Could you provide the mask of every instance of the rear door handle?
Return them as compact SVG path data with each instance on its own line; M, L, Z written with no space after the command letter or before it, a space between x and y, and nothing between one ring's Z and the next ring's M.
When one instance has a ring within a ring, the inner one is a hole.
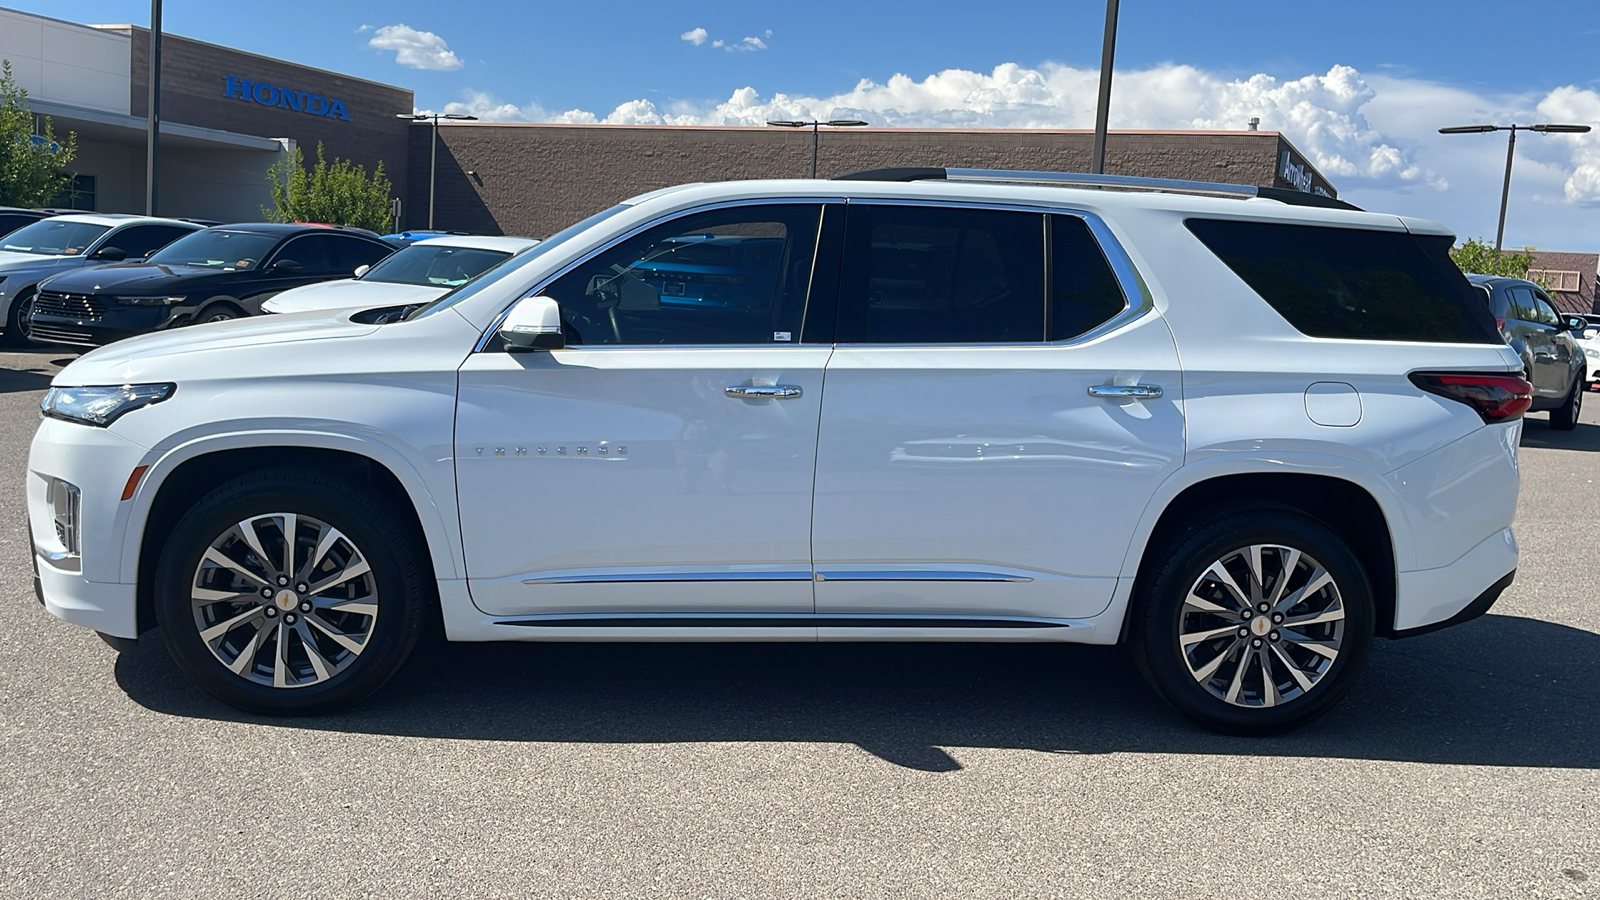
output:
M725 387L725 393L729 396L744 399L789 399L801 397L802 393L802 387L790 385L736 385Z
M1093 397L1111 399L1125 399L1146 400L1157 399L1163 396L1163 388L1158 385L1135 384L1131 385L1093 385L1088 388L1088 394Z

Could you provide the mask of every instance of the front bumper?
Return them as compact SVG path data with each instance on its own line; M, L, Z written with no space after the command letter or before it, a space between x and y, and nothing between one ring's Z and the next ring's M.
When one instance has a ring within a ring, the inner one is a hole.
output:
M124 566L124 546L131 504L120 499L133 469L147 461L148 450L108 430L48 418L41 420L30 449L26 487L30 530L40 598L49 612L66 621L119 637L137 637L136 565ZM51 494L51 479L63 480L79 488L77 555L69 555L58 534Z
M193 307L139 306L113 304L98 318L74 318L65 316L42 314L36 310L29 321L31 338L37 342L83 346L102 346L128 337L164 329L179 323L195 311Z

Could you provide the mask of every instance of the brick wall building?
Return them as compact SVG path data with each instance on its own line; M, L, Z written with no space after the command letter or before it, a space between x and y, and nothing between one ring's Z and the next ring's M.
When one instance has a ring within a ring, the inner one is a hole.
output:
M435 228L541 237L626 198L655 189L688 182L809 176L813 143L810 129L466 123L439 126ZM851 129L823 129L818 143L817 172L823 178L852 171L889 166L935 166L1088 172L1093 137L1090 131ZM1275 132L1115 132L1108 137L1106 173L1238 183L1315 190L1333 196L1336 191L1285 138ZM411 132L408 227L423 227L427 221L431 125L414 125Z
M1581 313L1600 312L1596 305L1596 289L1597 271L1600 267L1600 253L1589 253L1533 250L1534 263L1528 277L1544 285L1559 311Z

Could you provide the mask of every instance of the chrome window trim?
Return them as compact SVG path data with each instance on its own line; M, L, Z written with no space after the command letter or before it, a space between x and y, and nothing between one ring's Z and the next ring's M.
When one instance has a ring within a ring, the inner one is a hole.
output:
M955 342L945 343L837 342L838 347L896 347L927 349L941 348L1062 347L1088 342L1116 330L1154 310L1154 301L1146 283L1119 240L1098 214L1071 206L1035 203L908 199L904 198L849 198L848 204L934 207L978 209L1073 216L1084 221L1101 249L1124 296L1125 307L1122 312L1084 334L1056 341L1020 342ZM1046 283L1046 298L1051 287Z
M842 204L847 202L845 197L763 197L718 201L664 213L617 236L564 266L509 303L492 321L473 349L473 353L486 352L485 348L513 307L524 299L537 295L555 281L601 254L645 231L674 219L716 210L752 206L810 203L819 207L818 240L821 234L821 208L829 204ZM709 346L735 346L725 344L703 345L674 344L670 345L574 345L573 349L593 350L601 348L636 349L646 346L672 349ZM739 345L764 347L805 346L799 342L783 344ZM807 309L811 301L811 286L807 285ZM815 271L815 254L814 250L813 275Z

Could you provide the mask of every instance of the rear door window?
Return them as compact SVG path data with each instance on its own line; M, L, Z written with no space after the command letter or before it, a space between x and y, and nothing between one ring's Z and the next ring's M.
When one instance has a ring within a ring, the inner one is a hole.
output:
M1045 334L1044 249L1044 218L1041 214L951 207L854 204L850 205L839 307L838 340L843 343L987 343L1042 342Z
M1084 220L1073 216L1056 215L1049 218L1051 251L1049 259L1050 300L1048 306L1048 339L1053 341L1070 339L1084 334L1112 319L1127 308L1128 303L1100 246Z
M1511 318L1521 321L1530 322L1538 322L1538 316L1535 298L1530 288L1519 286L1507 287L1507 293L1510 298L1510 306Z
M175 240L195 230L162 225L128 227L109 236L104 246L114 246L124 251L128 259L142 259Z
M1313 337L1389 341L1448 343L1502 343L1488 310L1447 254L1453 240L1447 237L1342 227L1193 218L1185 222L1190 231L1298 331Z

